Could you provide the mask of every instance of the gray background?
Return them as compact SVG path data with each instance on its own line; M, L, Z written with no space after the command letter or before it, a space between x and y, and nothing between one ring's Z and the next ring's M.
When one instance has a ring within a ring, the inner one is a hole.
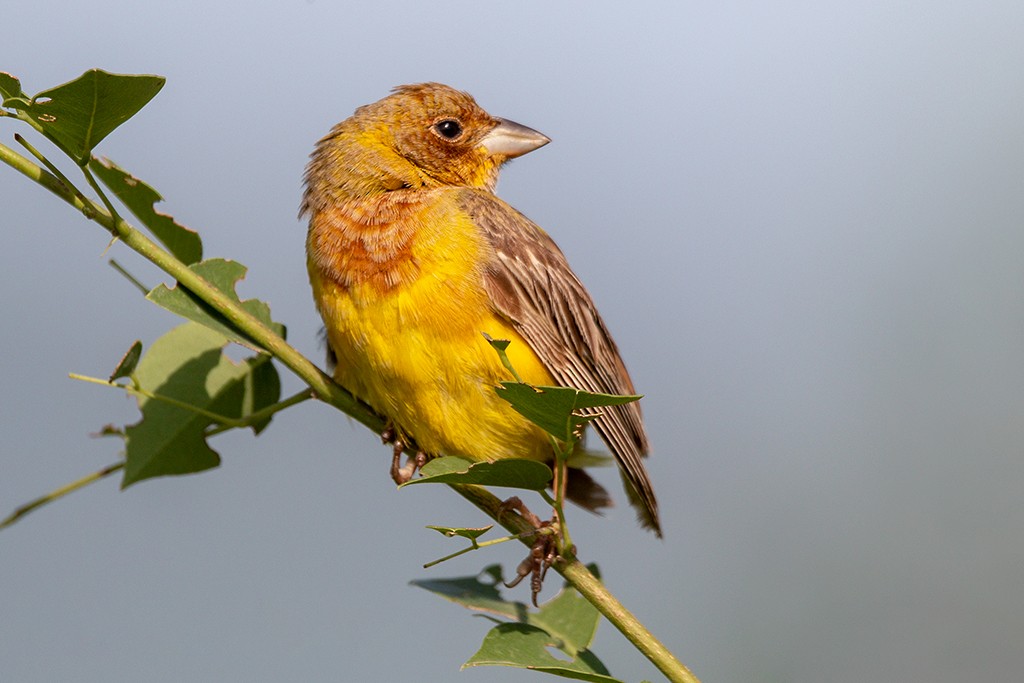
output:
M98 149L155 186L168 198L160 208L202 231L208 255L233 257L252 268L242 294L267 299L301 351L321 358L303 261L304 226L295 219L305 156L332 124L401 83L435 79L471 91L488 110L546 132L555 142L507 168L498 192L555 236L600 305L641 390L654 449L649 466L663 505L665 541L639 531L625 507L601 519L576 511L573 534L585 559L599 561L609 585L704 681L1013 681L1024 667L1024 458L1024 190L1024 6L1019 2L691 2L666 5L591 3L177 3L150 10L137 2L15 3L4 11L3 64L31 93L67 81L89 68L164 74L169 82L157 99ZM506 546L426 572L419 565L454 548L424 524L482 524L480 514L443 488L419 487L396 493L387 476L387 450L370 434L323 406L309 404L278 417L266 435L219 437L224 466L201 476L151 481L122 493L108 480L33 515L0 536L0 676L5 681L525 680L533 673L492 669L456 673L486 632L487 623L406 583L414 578L471 574L488 562L516 563L522 550ZM104 233L7 168L0 168L3 408L0 413L0 512L115 460L118 443L87 436L105 423L134 421L133 402L117 392L67 380L68 371L103 376L136 337L149 344L177 320L139 297L106 263ZM632 681L659 676L606 624L594 647L616 675ZM119 245L109 252L150 284L161 277ZM0 120L5 145L24 127ZM622 498L612 471L601 476Z

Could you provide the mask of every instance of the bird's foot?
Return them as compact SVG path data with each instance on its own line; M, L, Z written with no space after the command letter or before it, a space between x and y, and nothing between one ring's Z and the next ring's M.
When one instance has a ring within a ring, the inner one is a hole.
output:
M427 456L423 451L418 451L409 457L404 466L401 465L401 457L405 450L406 444L392 424L388 424L381 434L382 441L393 445L393 457L390 469L391 478L398 485L408 482L427 461Z
M538 607L537 598L541 590L547 570L559 556L561 541L557 517L543 522L536 514L532 513L518 497L513 497L503 502L499 516L513 509L535 529L535 539L528 556L517 566L515 579L504 584L509 588L515 587L527 576L531 576L531 596L534 607Z

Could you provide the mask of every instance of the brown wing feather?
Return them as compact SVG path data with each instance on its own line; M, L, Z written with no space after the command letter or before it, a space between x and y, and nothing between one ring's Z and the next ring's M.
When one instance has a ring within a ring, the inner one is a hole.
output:
M509 320L527 341L548 370L559 383L586 391L616 394L634 394L635 390L616 346L585 288L572 271L560 249L542 229L493 194L480 190L465 189L460 191L460 204L486 236L493 250L484 278L485 285L498 313ZM657 501L642 459L649 450L638 402L603 408L593 424L621 466L626 489L642 523L660 535Z

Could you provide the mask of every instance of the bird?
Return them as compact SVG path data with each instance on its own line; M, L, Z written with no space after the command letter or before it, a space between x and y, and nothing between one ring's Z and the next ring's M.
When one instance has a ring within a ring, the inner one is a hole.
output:
M385 438L396 442L392 475L396 480L410 472L396 467L403 444L412 441L429 457L455 455L474 461L522 458L551 462L554 453L549 436L512 409L494 390L500 382L513 379L486 338L510 340L506 355L523 381L534 386L566 386L590 392L633 395L634 387L618 349L592 299L550 235L494 193L503 164L546 145L551 139L532 128L489 114L469 94L438 82L396 86L387 97L360 107L317 142L306 169L300 215L308 218L307 263L314 301L322 318L334 380L388 421ZM591 422L619 465L624 487L641 525L662 536L657 501L644 461L650 449L639 405L635 402L601 409ZM567 498L594 512L612 504L608 493L581 469L568 470Z

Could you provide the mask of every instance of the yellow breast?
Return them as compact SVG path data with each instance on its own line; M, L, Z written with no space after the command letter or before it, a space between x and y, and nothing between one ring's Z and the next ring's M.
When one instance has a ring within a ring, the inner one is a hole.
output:
M393 220L380 222L380 207L344 208L313 214L308 240L309 268L315 300L325 321L328 340L338 359L334 379L386 416L402 434L413 437L429 454L460 455L478 460L508 457L551 458L550 444L545 434L512 410L493 390L499 381L512 379L482 335L511 340L508 356L524 380L533 384L552 384L552 378L523 339L493 311L482 284L482 273L492 252L471 220L443 190L429 193L426 201L386 207ZM371 215L374 222L359 219Z

